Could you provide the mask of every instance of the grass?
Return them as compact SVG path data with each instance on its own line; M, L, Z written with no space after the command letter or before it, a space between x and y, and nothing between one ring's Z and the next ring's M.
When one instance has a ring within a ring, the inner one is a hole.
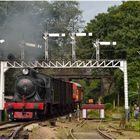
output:
M67 131L69 131L63 128L59 128L57 131L57 134L56 135L58 139L63 139L67 137Z
M124 108L122 107L117 107L113 109L106 109L105 112L105 118L108 120L112 120L112 117L116 115L116 117L117 119L117 115L119 117L122 117L120 119L123 117L124 113Z
M140 118L137 120L136 120L132 118L126 123L125 128L135 130L140 131Z
M117 107L113 109L109 109L105 110L105 119L109 121L110 120L112 120L112 115L114 114L115 116L115 114L118 115L122 116L123 117L119 119L121 120L124 116L124 108L122 107ZM131 112L129 121L126 123L125 127L126 129L130 129L140 131L140 115L139 117L136 121L135 118L134 120L133 113Z
M99 118L100 114L99 116L99 111L97 110L88 110L87 112L88 118Z

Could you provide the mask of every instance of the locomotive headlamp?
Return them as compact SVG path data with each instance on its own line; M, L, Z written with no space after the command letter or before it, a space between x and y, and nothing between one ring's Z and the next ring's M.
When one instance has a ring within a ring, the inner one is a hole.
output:
M24 69L23 68L22 73L25 75L29 74L29 69Z

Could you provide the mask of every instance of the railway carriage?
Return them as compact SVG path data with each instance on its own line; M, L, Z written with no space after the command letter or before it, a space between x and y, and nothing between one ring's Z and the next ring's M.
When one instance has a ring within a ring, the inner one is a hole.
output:
M36 70L32 69L23 69L22 74L18 75L16 80L15 87L15 92L13 98L10 102L6 102L5 104L5 108L7 111L9 118L9 119L13 120L24 119L44 119L48 117L59 116L67 114L72 113L76 110L77 105L81 102L82 87L79 85L73 82L65 81L58 79L53 78L49 76L39 73Z
M73 100L78 103L81 103L83 98L82 86L80 84L73 82L71 82L73 87Z

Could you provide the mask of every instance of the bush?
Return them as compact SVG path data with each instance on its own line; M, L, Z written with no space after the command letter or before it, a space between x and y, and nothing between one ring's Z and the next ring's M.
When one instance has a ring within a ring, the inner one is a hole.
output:
M113 105L110 103L106 103L105 106L105 110L108 110L113 108Z
M88 110L88 118L99 118L99 111L97 110Z

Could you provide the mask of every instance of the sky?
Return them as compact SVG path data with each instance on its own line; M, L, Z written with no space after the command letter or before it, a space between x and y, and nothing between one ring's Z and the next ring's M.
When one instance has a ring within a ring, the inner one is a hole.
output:
M122 2L118 0L117 2L117 0L113 1L101 1L97 0L99 1L79 1L80 5L80 8L83 12L83 19L85 20L85 24L95 17L98 13L107 12L108 7L110 7L116 5L120 5Z

